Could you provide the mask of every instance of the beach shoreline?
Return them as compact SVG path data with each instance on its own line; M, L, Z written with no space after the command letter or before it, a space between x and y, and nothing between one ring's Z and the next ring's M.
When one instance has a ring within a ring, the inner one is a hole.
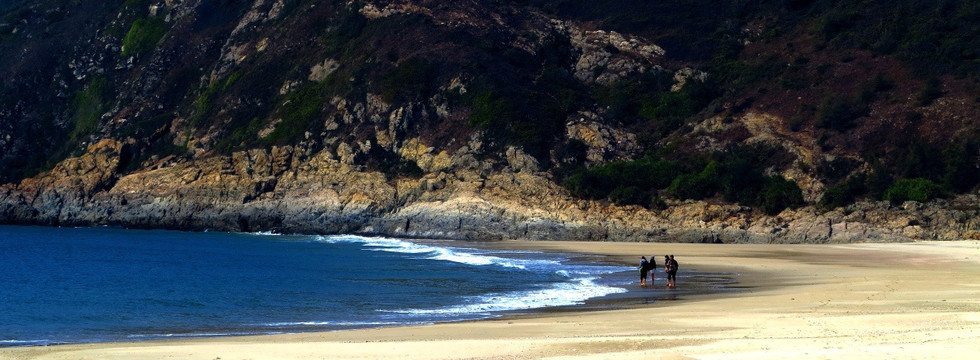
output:
M692 244L582 242L504 241L483 243L480 247L571 253L631 266L640 255L674 253L683 269L704 272L738 273L738 292L686 296L681 300L598 310L565 308L485 320L417 326L289 334L64 345L0 349L0 359L163 359L321 359L407 358L412 359L455 358L614 358L635 357L672 359L683 358L833 357L838 358L973 358L980 332L980 241L968 241L818 245Z

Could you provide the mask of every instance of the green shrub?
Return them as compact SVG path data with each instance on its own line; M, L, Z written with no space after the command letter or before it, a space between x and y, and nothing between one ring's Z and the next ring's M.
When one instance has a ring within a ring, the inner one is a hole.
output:
M755 204L760 207L762 211L769 215L774 215L778 214L787 208L796 208L805 204L801 190L795 181L787 180L780 176L771 176L766 178L765 185L762 190L758 194Z
M827 96L820 104L818 110L818 121L817 126L821 128L828 128L843 132L848 130L855 126L854 121L859 118L868 115L870 110L866 105L857 101L853 101L837 96Z
M660 138L682 127L685 120L697 114L720 94L715 82L702 82L691 78L678 92L669 91L674 82L669 73L652 70L646 73L624 79L594 90L592 95L595 102L603 108L607 117L628 124L646 124L652 137Z
M822 34L825 40L831 40L839 35L843 34L857 23L853 20L861 16L852 10L844 10L836 8L829 11L820 19L818 24L820 33Z
M858 90L859 94L858 96L861 101L865 103L868 103L874 100L877 96L880 93L892 90L895 86L894 82L879 73L871 80L862 84Z
M650 71L649 72L617 81L607 86L596 89L593 94L595 101L605 108L608 116L619 120L625 123L633 123L643 118L639 114L644 107L650 109L657 107L656 101L658 94L669 90L673 80L668 72Z
M582 171L569 177L563 181L563 186L571 192L575 196L587 199L598 199L605 198L611 190L603 189L607 184L602 181L598 176L588 171Z
M967 192L976 186L980 181L980 171L977 170L979 166L976 155L980 146L975 140L969 143L956 143L948 145L942 152L942 157L945 164L945 172L941 179L944 186L948 189L957 192Z
M608 182L621 185L630 186L661 189L667 187L670 183L678 174L679 170L676 164L663 160L657 160L647 157L635 161L623 162L615 162L596 167L592 171Z
M77 142L94 131L97 127L101 116L108 108L107 98L109 98L109 90L107 81L105 77L99 76L91 79L84 89L76 93L72 101L72 106L74 113L73 118L73 126L69 136L70 138L69 142L73 144Z
M294 91L286 96L279 109L278 114L282 120L264 140L268 144L287 144L302 138L306 132L318 133L323 124L323 121L317 121L322 112L326 98L325 91L328 81L304 87Z
M234 150L240 149L243 145L247 145L248 141L254 138L259 131L261 131L265 124L266 123L259 118L255 117L248 122L247 126L241 127L235 127L231 134L220 140L215 147L218 151L224 154L229 154Z
M422 95L431 88L434 81L431 76L432 70L432 65L427 61L421 58L413 57L401 63L397 67L382 78L381 82L381 97L386 102L391 103L399 99L409 100Z
M927 202L929 200L942 196L942 190L940 186L930 180L922 178L915 178L913 179L902 179L895 182L884 194L884 199L894 203L900 203L907 201Z
M648 208L660 210L663 210L668 208L668 204L658 195L653 195L650 200L650 204L649 204Z
M611 201L618 205L638 205L647 206L650 202L650 197L648 193L635 186L620 186L611 191L608 196Z
M805 204L801 191L795 182L778 176L765 176L764 171L766 167L780 163L780 152L764 147L738 147L729 149L727 152L714 154L714 158L701 168L694 168L676 177L667 189L669 194L674 198L699 200L713 197L721 194L726 201L736 202L751 206L757 206L763 211L769 214L776 214L788 207L795 207Z
M895 160L893 160L896 170L897 175L904 178L923 178L930 179L935 181L940 179L945 169L943 162L944 157L940 148L934 145L919 140L915 140L900 149Z
M646 157L635 161L609 163L587 170L582 170L566 179L563 184L573 195L584 198L593 199L602 199L606 198L618 204L632 204L648 206L652 203L651 199L655 196L656 190L668 187L676 176L680 174L679 166L672 162Z
M893 177L888 173L882 169L873 169L873 171L869 173L865 181L868 197L878 200L882 200L887 189L891 187L894 182Z
M720 165L716 162L712 160L701 172L684 174L677 177L672 181L668 189L669 193L676 198L700 200L713 196L718 192L719 184L719 173L718 169Z
M732 158L724 160L718 164L717 169L710 174L704 175L714 178L720 190L724 196L725 200L733 202L737 202L745 204L752 204L756 202L757 195L763 187L765 180L763 174L763 170L761 166L745 154L734 154Z
M857 197L867 193L869 188L867 184L874 177L861 174L857 174L847 178L843 181L835 185L828 188L824 193L818 203L818 207L824 210L828 211L836 208L845 206L855 201Z
M454 96L460 105L470 111L469 124L484 130L494 146L513 145L518 146L544 164L549 161L551 152L562 137L565 122L571 114L587 103L586 87L578 81L568 69L571 65L571 44L563 35L554 34L549 36L534 53L510 46L508 40L494 37L480 40L488 42L486 50L498 53L486 55L502 58L504 63L485 64L488 69L481 69L468 86L466 94Z
M487 128L498 126L504 123L509 123L513 114L511 102L507 99L496 95L493 91L487 90L473 97L471 106L472 110L469 120L469 125L486 129Z
M136 19L123 39L123 44L122 56L137 56L155 47L163 36L166 30L166 24L160 16L152 18Z
M827 188L818 203L818 207L826 211L845 206L853 202L854 198L849 188L843 184L840 184Z
M686 119L696 115L716 97L718 92L711 84L691 79L678 91L667 91L657 94L652 101L642 101L638 112L639 116L655 123L659 132L664 135L681 127Z
M190 120L190 127L195 128L199 125L200 121L208 116L214 108L214 97L219 93L227 91L227 89L241 78L241 72L235 72L222 82L214 82L195 99L194 104L194 114Z

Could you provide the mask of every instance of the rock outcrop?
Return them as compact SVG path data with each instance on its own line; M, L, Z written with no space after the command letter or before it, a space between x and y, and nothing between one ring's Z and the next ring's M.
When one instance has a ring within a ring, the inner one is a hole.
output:
M35 1L0 6L0 69L0 185L0 208L0 223L82 226L102 225L203 230L379 234L396 236L485 240L512 238L570 240L801 243L980 238L978 154L975 83L969 83L972 54L954 49L936 54L964 54L956 71L932 73L928 84L888 48L915 48L912 44L875 46L841 39L812 25L836 15L819 9L787 12L783 3L734 2L718 13L671 2L645 2L641 9L568 2L392 0L336 1ZM664 209L612 205L612 200L586 200L572 196L560 181L601 165L655 157L679 164L687 175L698 173L711 158L757 147L774 155L746 158L758 175L792 181L802 191L802 202L816 205L827 191L880 168L899 179L928 178L974 193L927 203L850 202L854 198L882 197L868 192L841 198L846 207L822 212L811 205L769 216L758 209L723 201L721 193L686 195L662 184L651 190L640 184L619 187L618 202L629 192L643 192L627 201ZM887 10L888 6L862 2L844 7ZM941 155L952 161L926 161Z
M120 171L126 157L126 143L106 140L90 147L86 155L67 160L43 176L0 187L0 218L1 222L70 226L110 225L194 230L275 231L286 233L347 233L409 237L493 240L514 238L556 240L757 243L825 243L980 238L980 202L975 195L924 204L909 202L896 207L886 202L859 203L844 209L822 213L811 207L785 211L777 216L765 216L747 207L693 201L675 202L662 211L575 199L544 174L533 171L533 164L512 148L514 170L487 174L479 169L448 166L449 172L431 173L420 178L387 179L381 172L362 171L341 160L341 156L326 149L308 156L292 146L237 152L232 156L161 163L158 167L122 175Z

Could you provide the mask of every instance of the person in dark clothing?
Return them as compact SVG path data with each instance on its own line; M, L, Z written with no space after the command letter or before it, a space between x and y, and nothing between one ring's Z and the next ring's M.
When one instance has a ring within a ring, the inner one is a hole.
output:
M650 279L649 285L654 287L655 283L655 274L657 266L655 259L655 255L652 255L649 261L648 265L649 269Z
M641 256L641 260L638 267L640 275L640 286L646 286L646 280L647 274L649 270L649 263L645 256Z
M669 258L666 260L669 264L670 269L667 274L668 278L668 287L672 288L676 288L676 276L678 269L678 262L674 259L674 255L669 255Z

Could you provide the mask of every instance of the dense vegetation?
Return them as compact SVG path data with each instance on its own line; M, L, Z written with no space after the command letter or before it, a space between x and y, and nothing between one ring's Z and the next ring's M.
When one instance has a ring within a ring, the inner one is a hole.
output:
M123 39L121 56L132 56L139 55L153 49L163 36L166 29L166 25L162 18L158 17L151 18L142 18L135 21Z
M641 127L646 137L661 141L686 122L697 119L699 113L713 113L712 100L788 102L768 92L775 83L780 91L823 94L785 114L790 131L813 130L823 151L838 151L851 132L861 127L876 106L906 107L895 98L896 82L917 87L905 115L897 115L917 128L928 126L921 110L943 96L944 79L958 79L973 91L974 109L980 102L977 92L980 70L977 51L980 45L980 6L970 1L875 1L855 3L827 1L736 1L717 3L714 12L705 12L696 5L682 2L521 0L562 16L602 22L605 28L646 35L672 54L699 64L714 75L713 81L699 84L700 90L666 93L671 81L651 75L634 78L595 92L597 102L606 106L619 121L636 124L638 119L657 123ZM845 206L857 200L924 201L974 189L980 182L976 129L970 129L940 143L929 143L906 131L887 133L853 152L861 159L845 157L811 166L801 165L831 185L818 203L824 209ZM763 175L760 168L738 160L747 158L742 147L721 155L710 153L707 157L729 157L669 172L662 171L666 160L647 160L602 166L574 174L564 184L577 196L650 206L664 197L702 199L720 195L724 200L757 206L769 213L804 204L795 184L780 177ZM842 63L854 61L860 52L897 58L908 70L908 78L894 78L895 69L874 69L842 84L820 78L832 79L831 71L840 65L823 58L838 56ZM769 16L770 24L751 47L734 42L745 28ZM634 176L641 184L621 180L615 173L641 174L659 171L671 184L664 188L664 180ZM755 99L742 95L747 92L757 92ZM666 158L677 158L679 154L666 154ZM663 113L664 108L677 114Z
M589 169L582 169L565 180L564 185L576 196L594 199L608 199L620 205L630 204L656 208L664 205L663 197L701 200L719 196L725 200L758 207L767 214L774 215L788 207L798 207L804 205L802 192L795 182L776 175L766 175L764 168L775 154L773 150L755 147L750 147L715 153L692 161L684 166L672 161L650 157L628 162L615 162Z
M202 0L195 16L180 22L166 16L166 7L151 11L152 0L119 0L102 2L50 1L5 3L0 9L0 53L21 55L0 58L0 70L7 79L0 94L0 132L12 140L1 139L0 182L15 181L50 167L101 135L135 139L133 170L145 159L189 152L188 143L222 154L253 148L305 143L312 150L348 143L368 143L384 119L358 124L331 117L341 100L360 103L372 93L392 109L415 111L407 131L429 143L458 147L476 130L486 136L482 156L499 158L507 146L521 147L575 196L656 208L671 200L698 199L745 204L770 214L805 204L799 184L781 175L794 168L828 186L817 205L827 210L860 200L921 201L975 190L980 182L980 123L974 110L980 106L980 5L975 1L880 0L856 2L817 0L692 2L632 0L500 0L475 2L467 11L499 14L502 24L517 24L527 10L641 37L666 49L661 65L670 70L693 68L709 74L704 80L691 80L675 92L673 72L651 67L647 71L606 84L583 83L573 74L578 54L567 35L556 31L529 32L492 25L452 27L421 14L398 14L370 20L362 16L360 1L286 1L277 20L252 23L231 35L253 2ZM644 155L636 160L586 164L587 144L566 135L565 122L582 110L594 112L603 124L636 134ZM784 121L771 126L815 155L806 163L773 146L747 146L748 130L731 124L748 112L773 114ZM374 145L358 161L391 177L421 175L418 165L400 160L395 152ZM732 129L713 135L719 147L697 147L694 125L708 118L723 118ZM312 66L334 59L338 66L322 79L307 81ZM431 115L444 100L449 119L438 124ZM235 59L221 58L231 44L241 45ZM467 91L447 87L453 80Z

